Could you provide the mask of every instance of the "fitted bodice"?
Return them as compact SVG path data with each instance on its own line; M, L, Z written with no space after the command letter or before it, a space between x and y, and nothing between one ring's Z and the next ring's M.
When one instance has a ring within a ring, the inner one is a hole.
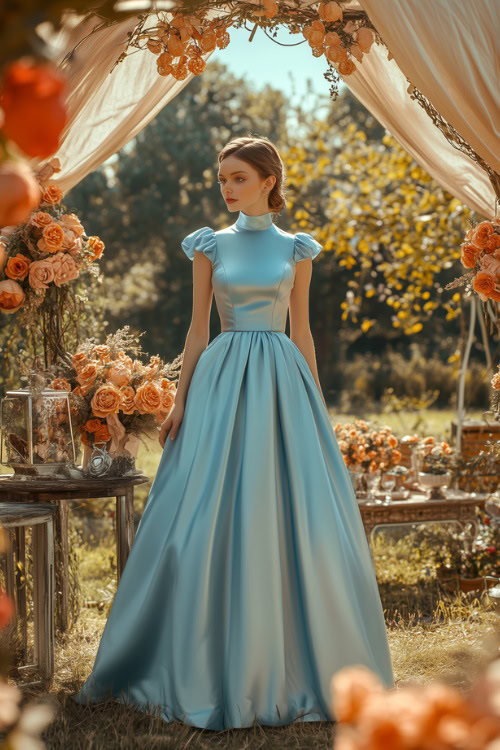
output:
M222 331L246 331L261 330L285 332L290 295L294 284L297 261L316 255L322 247L310 236L304 233L294 235L284 231L274 224L270 213L252 217L241 212L238 219L233 225L215 232L208 227L197 230L183 240L182 246L187 255L193 260L195 250L205 253L213 263L212 283Z

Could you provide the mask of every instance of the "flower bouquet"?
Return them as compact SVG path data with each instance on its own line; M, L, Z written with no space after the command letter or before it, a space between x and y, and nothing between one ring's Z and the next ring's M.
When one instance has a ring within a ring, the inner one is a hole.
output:
M159 356L151 356L147 364L143 364L139 357L144 354L137 338L131 334L128 325L113 334L108 335L104 344L99 344L93 337L85 340L69 358L66 368L59 366L57 376L51 381L51 387L70 392L74 407L75 431L79 433L84 449L83 467L88 467L92 454L96 455L102 473L128 473L135 470L134 464L140 437L148 435L166 418L175 400L176 386L172 379L178 364L178 357L172 364L165 364Z
M65 353L63 316L73 320L78 318L75 296L70 283L86 271L98 277L99 271L96 261L103 255L104 244L99 237L87 235L83 226L76 215L68 212L62 202L63 194L57 185L50 182L52 175L60 170L58 159L53 159L36 175L42 192L41 203L24 224L0 228L0 312L7 314L19 314L21 323L29 329L35 326L40 327L43 332L46 367Z
M500 303L500 219L496 218L492 221L486 220L472 225L465 235L464 241L461 245L461 261L463 266L470 271L446 285L445 289L451 289L464 284L476 292L483 302L490 300Z

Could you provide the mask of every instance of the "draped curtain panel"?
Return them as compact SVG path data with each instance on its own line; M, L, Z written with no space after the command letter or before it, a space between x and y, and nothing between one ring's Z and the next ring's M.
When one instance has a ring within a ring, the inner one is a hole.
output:
M498 46L493 36L499 5L495 0L414 0L351 0L348 8L366 10L394 57L389 62L385 48L374 45L353 74L344 78L352 92L410 154L447 190L471 208L488 217L494 214L495 195L486 173L474 161L451 146L418 103L408 98L406 77L426 95L434 106L493 168L498 169L497 92L494 81L498 63L494 56ZM135 28L135 17L90 33L99 22L97 17L77 23L70 15L66 28L52 40L58 44L60 63L69 80L69 120L56 155L61 161L61 173L54 179L65 193L138 134L191 80L192 74L182 81L158 75L153 55L144 51L133 51L109 74L114 63L126 46L127 32Z
M496 172L500 173L499 127L500 93L499 87L500 57L499 33L500 25L500 0L391 0L360 0L361 5L393 55L400 70L426 97L440 114L459 132L462 137Z

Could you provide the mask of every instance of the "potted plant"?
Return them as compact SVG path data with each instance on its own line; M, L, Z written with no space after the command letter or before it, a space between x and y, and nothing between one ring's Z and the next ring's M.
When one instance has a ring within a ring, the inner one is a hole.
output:
M459 580L461 591L471 591L479 589L483 589L500 582L500 562L499 558L500 540L500 525L497 519L492 519L485 513L477 509L479 527L477 535L469 549L463 549Z

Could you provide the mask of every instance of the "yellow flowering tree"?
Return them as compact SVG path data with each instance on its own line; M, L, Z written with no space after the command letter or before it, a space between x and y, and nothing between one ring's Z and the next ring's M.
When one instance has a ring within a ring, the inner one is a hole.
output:
M377 318L364 314L364 307L373 313L373 307L367 300L382 302L391 308L392 327L407 335L419 333L436 308L445 309L447 320L460 314L461 294L444 292L444 284L455 275L460 263L460 247L471 211L433 180L388 133L379 142L369 141L365 131L351 121L340 133L326 120L318 120L311 124L308 138L292 144L282 152L287 170L289 191L289 209L293 218L293 230L311 232L334 257L337 269L349 271L345 299L341 302L342 320L352 320L364 333L376 325Z

